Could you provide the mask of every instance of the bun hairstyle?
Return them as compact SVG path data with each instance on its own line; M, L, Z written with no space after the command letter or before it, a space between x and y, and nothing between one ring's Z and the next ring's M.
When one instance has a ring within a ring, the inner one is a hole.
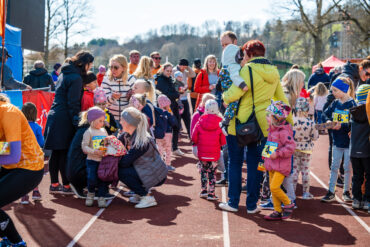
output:
M153 85L149 80L145 79L137 79L134 84L142 84L144 88L145 92L145 93L147 97L151 102L155 102L155 90Z
M133 142L133 148L141 148L146 146L149 142L151 137L147 130L148 130L148 121L146 116L137 109L133 107L128 107L121 113L121 117L122 121L124 121L128 124L136 128L135 132L136 132L135 138Z
M145 107L147 99L146 95L144 94L136 94L132 95L129 102L130 106L132 106L137 109L141 111L141 109Z
M89 51L82 50L78 52L71 58L70 58L68 62L72 63L74 65L79 68L84 76L87 72L85 67L94 61L94 57L93 56Z

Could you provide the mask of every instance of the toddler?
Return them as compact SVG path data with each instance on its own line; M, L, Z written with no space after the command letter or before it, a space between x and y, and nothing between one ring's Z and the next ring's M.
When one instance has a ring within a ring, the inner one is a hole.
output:
M315 86L315 87L313 95L314 95L314 101L315 117L315 121L317 124L321 124L322 122L321 116L323 111L323 108L326 102L327 94L328 96L328 91L324 83L320 82Z
M95 74L91 71L89 71L85 76L84 74L83 79L84 89L83 94L81 102L81 111L85 111L94 106L94 91L96 88L98 84L97 83L97 78Z
M95 89L94 94L94 105L98 107L104 111L105 113L105 128L108 134L109 135L113 135L118 129L118 127L113 115L110 113L107 107L107 98L104 90L100 87L99 87Z

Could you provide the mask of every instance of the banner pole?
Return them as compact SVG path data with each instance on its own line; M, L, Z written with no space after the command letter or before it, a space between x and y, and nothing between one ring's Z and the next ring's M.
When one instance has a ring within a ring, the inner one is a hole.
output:
M0 92L2 91L3 77L4 60L5 54L4 55L5 43L5 27L6 23L7 7L7 0L2 0L4 1L3 4L4 9L3 10L3 22L2 27L1 27L3 31L2 44L2 60L0 78Z

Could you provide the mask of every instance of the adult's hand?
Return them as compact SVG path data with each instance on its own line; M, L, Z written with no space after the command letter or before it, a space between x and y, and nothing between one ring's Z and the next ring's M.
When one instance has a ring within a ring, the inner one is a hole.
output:
M121 97L121 94L117 92L113 92L115 93L112 93L112 97L117 100Z
M211 90L212 90L217 86L215 85L210 85L209 88Z

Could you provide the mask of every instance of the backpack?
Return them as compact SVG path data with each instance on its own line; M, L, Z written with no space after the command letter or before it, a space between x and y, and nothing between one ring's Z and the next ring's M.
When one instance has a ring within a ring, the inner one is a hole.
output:
M163 139L165 135L167 128L167 118L162 109L159 108L155 106L148 102L147 104L148 104L151 109L153 117L153 132L155 139Z

